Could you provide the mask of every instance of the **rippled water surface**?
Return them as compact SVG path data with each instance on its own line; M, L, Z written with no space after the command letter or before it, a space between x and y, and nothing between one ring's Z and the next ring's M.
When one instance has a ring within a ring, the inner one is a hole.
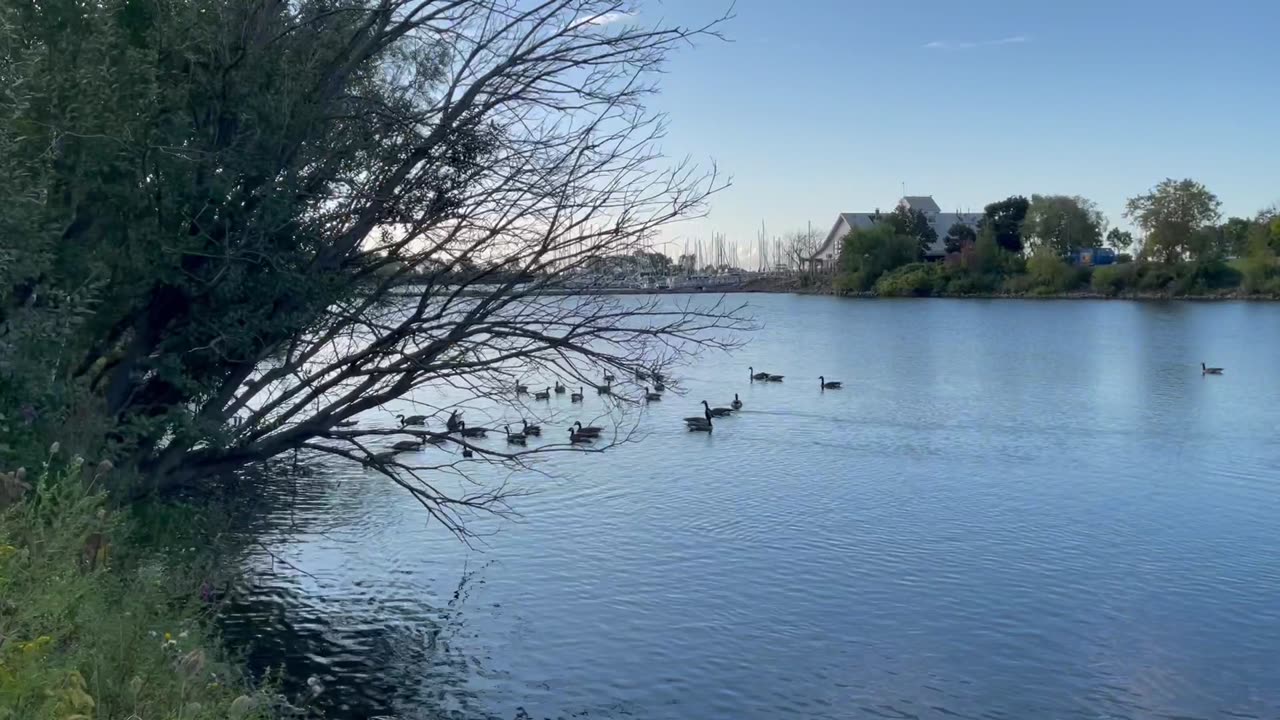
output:
M680 373L685 394L652 406L638 423L645 441L598 454L563 454L509 480L533 494L513 501L521 519L477 521L482 538L469 550L435 524L404 492L358 467L328 466L298 482L297 502L272 514L266 542L278 558L251 558L260 575L226 627L259 666L285 666L294 687L313 674L325 683L321 706L329 717L852 718L1280 718L1280 371L1280 305L1055 301L871 301L744 295L764 328L735 356L712 354ZM697 400L725 406L736 391L747 407L708 436L684 432L678 419L698 413ZM565 418L594 418L602 403L591 391L580 413L563 396L550 403ZM748 365L787 376L781 385L748 382ZM819 392L819 374L845 381L842 391ZM1201 377L1200 360L1228 368L1223 377Z

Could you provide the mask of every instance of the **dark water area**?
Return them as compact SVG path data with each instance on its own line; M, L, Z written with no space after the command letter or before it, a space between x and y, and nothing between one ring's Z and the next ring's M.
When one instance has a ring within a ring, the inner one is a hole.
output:
M292 689L314 675L325 687L317 706L329 718L1280 718L1280 616L1280 304L1065 301L847 300L819 297L745 295L764 328L735 355L709 354L680 373L683 391L649 407L638 422L644 440L603 453L549 455L536 472L490 472L531 492L512 501L519 519L477 518L475 548L467 548L429 518L404 491L360 467L329 463L300 478L260 527L266 548L245 560L253 582L226 618L225 633L259 668L284 666ZM746 407L709 435L685 433L679 418L698 413L698 400L726 406L737 391ZM553 397L557 423L593 418L607 408L590 390L584 408ZM749 383L747 366L787 375L783 384ZM818 375L845 381L841 391L819 391ZM1202 377L1200 361L1227 368L1222 377Z

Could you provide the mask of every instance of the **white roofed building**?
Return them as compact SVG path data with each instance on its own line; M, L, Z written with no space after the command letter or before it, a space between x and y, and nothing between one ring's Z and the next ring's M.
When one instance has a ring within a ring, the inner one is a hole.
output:
M874 212L846 212L840 213L824 241L811 258L810 265L813 270L831 270L838 264L842 239L854 229L870 229L888 213ZM944 239L951 226L958 222L968 225L976 230L983 213L943 213L932 196L907 196L900 199L898 205L923 212L937 235L937 239L926 255L926 259L936 259L946 256Z

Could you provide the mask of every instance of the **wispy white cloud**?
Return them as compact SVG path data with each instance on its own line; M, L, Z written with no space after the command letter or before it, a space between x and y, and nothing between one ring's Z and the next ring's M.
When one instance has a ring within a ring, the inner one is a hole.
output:
M602 26L617 22L624 21L632 17L631 14L624 12L607 12L585 19L589 24Z
M985 47L1028 43L1031 39L1023 34L990 40L978 41L963 41L937 40L929 42L922 46L927 49L940 50L964 50Z

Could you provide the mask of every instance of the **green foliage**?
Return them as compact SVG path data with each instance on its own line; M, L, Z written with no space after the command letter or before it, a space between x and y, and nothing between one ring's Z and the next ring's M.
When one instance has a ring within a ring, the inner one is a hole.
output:
M994 277L1017 274L1025 271L1025 263L1019 255L1005 250L998 243L994 230L988 225L982 229L971 253L961 258L961 266L973 275L986 275Z
M1263 209L1253 220L1234 218L1216 226L1218 200L1201 185L1189 180L1164 180L1150 194L1130 199L1126 214L1148 234L1140 263L1125 251L1135 244L1131 233L1114 227L1103 236L1106 220L1091 201L1077 196L1033 195L1030 201L1017 195L988 206L977 233L960 222L950 227L944 240L950 255L944 264L909 263L902 232L890 233L883 226L909 232L911 215L900 209L873 232L852 233L845 241L843 288L886 296L1041 295L1052 296L1088 289L1105 296L1223 296L1237 289L1248 293L1280 296L1280 208ZM1074 251L1104 245L1117 250L1117 264L1097 267L1072 265L1063 258ZM1035 244L1030 256L1022 253L1023 236ZM886 251L895 237L900 243L894 252ZM1225 259L1244 253L1247 257L1229 262Z
M929 222L924 212L918 209L909 209L904 205L898 205L892 213L885 217L884 222L892 226L897 235L911 237L916 241L918 249L918 257L922 259L928 254L937 240L937 234Z
M960 252L965 245L976 242L977 235L974 229L965 223L959 222L955 222L948 230L944 240L947 253L953 253Z
M77 459L65 464L57 453L51 454L24 501L0 513L0 720L68 720L72 718L174 718L212 720L234 717L233 704L253 706L244 717L266 717L269 695L248 690L233 664L228 663L209 627L198 594L198 583L184 568L186 553L143 551L129 541L134 521L107 508L104 495L95 488L106 468L86 472Z
M1242 264L1242 287L1247 292L1273 295L1280 294L1280 269L1277 265L1277 251L1280 247L1280 218L1272 211L1264 211L1251 223L1246 234L1246 245L1248 254Z
M1146 194L1130 198L1126 204L1125 216L1137 224L1146 233L1142 253L1149 258L1171 263L1185 259L1199 257L1215 246L1213 242L1205 242L1204 236L1197 236L1198 231L1218 222L1220 200L1202 184L1191 179L1175 180L1170 178L1163 181Z
M1249 237L1255 223L1245 218L1231 217L1219 228L1220 236L1222 240L1221 252L1224 256L1233 257L1241 257L1249 253Z
M914 238L898 234L891 223L879 223L868 229L856 228L843 238L840 259L841 274L837 279L838 287L843 290L859 292L871 290L880 276L886 272L917 260L918 244Z
M918 262L902 266L884 274L875 283L874 290L877 295L895 297L925 297L945 291L948 279L945 273L945 267L938 263L922 263Z
M1259 213L1249 228L1246 238L1246 250L1248 254L1269 253L1273 255L1280 255L1280 211L1273 207Z
M1223 260L1217 258L1203 261L1171 264L1151 262L1126 263L1095 268L1092 274L1091 286L1095 292L1110 296L1117 296L1131 293L1176 296L1195 295L1211 295L1238 287L1244 282L1247 288L1248 270L1244 273Z
M748 326L745 320L708 323L691 312L675 323L626 322L646 311L607 312L604 301L512 313L534 293L506 282L513 277L550 284L595 258L629 256L668 223L698 213L720 183L713 173L682 164L665 175L651 149L662 123L643 103L664 54L713 29L602 27L580 19L613 7L605 0L538 4L509 15L501 4L382 3L376 0L265 2L96 0L0 3L0 411L36 439L81 413L95 416L96 442L87 447L137 469L138 490L172 489L302 449L355 460L369 446L327 433L338 422L399 398L444 376L506 374L524 358L537 366L545 349L570 350L599 365L614 364L604 347L627 348L621 362L646 362L640 347L659 355L662 334L709 338L708 325ZM512 315L574 341L511 326ZM457 287L488 287L490 303ZM495 384L479 379L465 385L484 395ZM420 501L438 501L420 482ZM588 342L590 335L614 335L612 342Z
M998 275L988 274L972 274L968 272L952 273L948 278L946 289L946 293L953 296L984 295L992 293L999 289L1002 283L1001 279Z
M1078 279L1076 270L1061 259L1050 244L1039 246L1026 263L1027 272L1033 290L1042 293L1060 293L1075 289Z
M1106 235L1106 245L1114 250L1119 254L1129 250L1134 244L1133 234L1128 231L1117 228L1111 228Z
M1274 255L1258 254L1246 258L1242 263L1242 281L1241 286L1244 291L1253 294L1280 295L1280 269Z
M1127 291L1136 284L1136 265L1130 262L1095 268L1092 274L1091 286L1094 291L1101 294L1114 297Z
M1011 196L1005 200L989 204L984 209L983 228L990 231L995 242L1003 250L1013 253L1020 253L1024 247L1023 236L1023 224L1029 210L1029 201L1023 196Z
M1034 240L1038 246L1046 246L1061 257L1083 248L1093 248L1102 246L1102 233L1106 220L1093 202L1080 196L1053 195L1037 195L1032 196L1022 229L1024 237Z

